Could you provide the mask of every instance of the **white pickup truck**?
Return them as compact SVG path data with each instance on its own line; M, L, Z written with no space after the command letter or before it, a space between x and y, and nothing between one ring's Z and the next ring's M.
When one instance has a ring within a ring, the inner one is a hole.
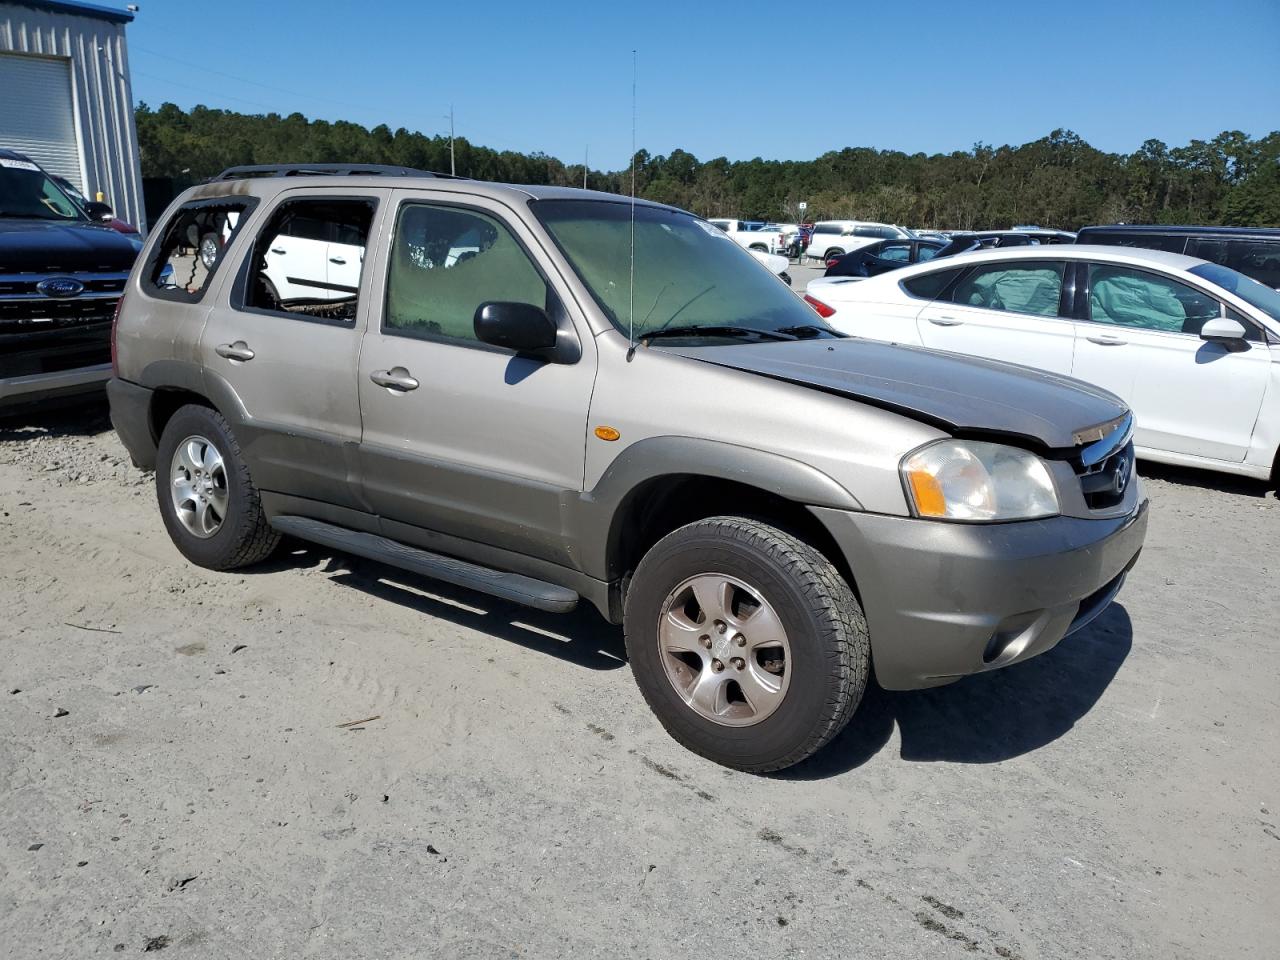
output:
M724 231L734 240L742 246L750 250L761 251L772 254L782 253L786 247L786 239L781 231L761 222L744 221L735 219L708 219L710 223Z

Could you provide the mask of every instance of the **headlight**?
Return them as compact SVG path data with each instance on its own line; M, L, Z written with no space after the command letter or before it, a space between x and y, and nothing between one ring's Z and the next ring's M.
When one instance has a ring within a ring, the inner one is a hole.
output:
M1044 462L1034 454L1018 448L988 442L945 439L922 448L905 457L900 468L916 516L957 521L993 521L1029 519L1059 514L1059 505L1050 474Z

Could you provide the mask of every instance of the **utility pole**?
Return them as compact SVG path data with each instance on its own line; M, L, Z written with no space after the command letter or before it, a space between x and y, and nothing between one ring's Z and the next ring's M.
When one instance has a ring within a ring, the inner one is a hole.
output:
M454 148L454 109L451 103L448 117L450 124L450 149L451 175L456 177L456 168Z
M587 189L587 187L589 151L589 144L584 150L584 160L583 183L583 189Z

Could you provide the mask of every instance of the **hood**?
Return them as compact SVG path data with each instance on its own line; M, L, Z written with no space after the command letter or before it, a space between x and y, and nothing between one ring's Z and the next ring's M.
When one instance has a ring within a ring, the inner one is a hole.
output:
M687 348L662 348L680 356L820 389L893 410L962 434L999 434L1020 437L1053 450L1077 447L1079 433L1118 419L1129 411L1121 399L1105 390L1062 376L1017 365L912 347L851 338Z
M37 272L129 272L139 251L138 237L131 238L105 225L83 221L62 221L0 218L0 273Z
M790 264L787 258L779 255L771 254L762 251L748 250L751 255L776 275L780 275L786 271Z

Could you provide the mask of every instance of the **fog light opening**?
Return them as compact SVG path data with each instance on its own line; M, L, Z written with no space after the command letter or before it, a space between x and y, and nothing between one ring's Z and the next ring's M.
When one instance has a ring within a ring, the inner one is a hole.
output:
M983 652L983 664L988 666L1014 659L1026 648L1035 632L1035 627L1044 611L1033 611L1008 617L999 624L988 641Z

